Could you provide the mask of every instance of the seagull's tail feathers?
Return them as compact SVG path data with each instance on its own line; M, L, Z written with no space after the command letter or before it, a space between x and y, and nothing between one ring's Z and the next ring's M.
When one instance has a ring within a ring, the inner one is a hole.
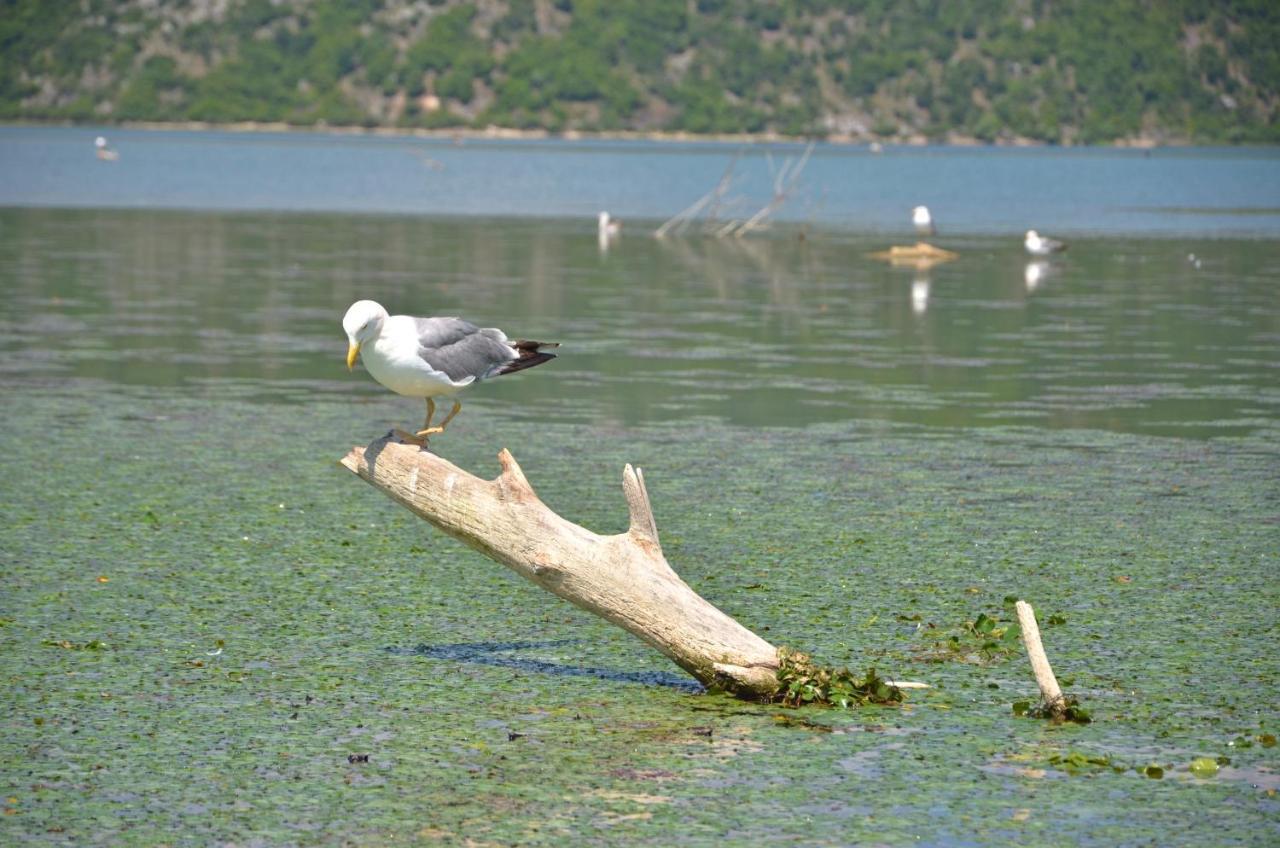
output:
M555 354L543 352L541 348L556 348L560 344L526 340L516 340L508 343L516 350L517 358L512 360L497 371L498 375L508 374L536 366L555 358Z

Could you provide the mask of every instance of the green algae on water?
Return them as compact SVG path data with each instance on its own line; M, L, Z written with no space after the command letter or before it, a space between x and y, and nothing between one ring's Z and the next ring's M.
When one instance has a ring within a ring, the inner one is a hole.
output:
M869 669L863 677L857 677L847 668L836 668L815 663L809 655L783 647L779 649L778 687L774 699L786 706L833 706L847 708L869 704L889 705L901 703L904 699L902 689L878 676L874 668Z

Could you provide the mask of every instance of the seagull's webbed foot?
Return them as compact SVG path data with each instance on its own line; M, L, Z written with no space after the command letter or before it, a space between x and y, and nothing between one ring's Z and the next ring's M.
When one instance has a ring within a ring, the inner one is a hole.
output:
M394 428L391 434L403 443L416 445L424 450L429 450L428 439L419 434L412 434L398 428Z
M425 422L428 426L416 433L416 436L424 440L429 436L443 433L450 422L457 415L461 408L461 403L455 400L452 410L440 424L436 426L429 426L430 418Z

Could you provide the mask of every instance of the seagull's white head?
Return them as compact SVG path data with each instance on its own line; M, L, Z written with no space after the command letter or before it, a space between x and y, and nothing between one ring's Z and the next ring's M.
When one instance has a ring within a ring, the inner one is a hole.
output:
M913 223L920 225L928 225L931 221L930 212L926 206L921 205L913 208L912 213Z
M95 140L95 146L100 149L107 147L107 140L102 136L98 136Z
M379 304L371 300L361 300L352 304L343 319L343 328L349 340L347 359L348 369L353 369L355 361L363 345L377 338L389 313Z
M1035 242L1039 241L1040 237L1036 231L1032 229L1027 231L1024 239L1028 242Z

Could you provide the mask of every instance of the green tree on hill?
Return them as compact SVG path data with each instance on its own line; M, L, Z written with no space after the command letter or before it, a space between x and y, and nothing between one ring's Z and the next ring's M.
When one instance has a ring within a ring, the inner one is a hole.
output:
M97 0L87 6L62 0L0 0L0 117L8 119L270 121L337 124L658 130L710 133L771 132L802 136L841 134L1101 143L1141 137L1163 141L1280 142L1280 4L1270 0L1072 0L1017 3L998 0L603 0L428 0L233 0L208 6Z

